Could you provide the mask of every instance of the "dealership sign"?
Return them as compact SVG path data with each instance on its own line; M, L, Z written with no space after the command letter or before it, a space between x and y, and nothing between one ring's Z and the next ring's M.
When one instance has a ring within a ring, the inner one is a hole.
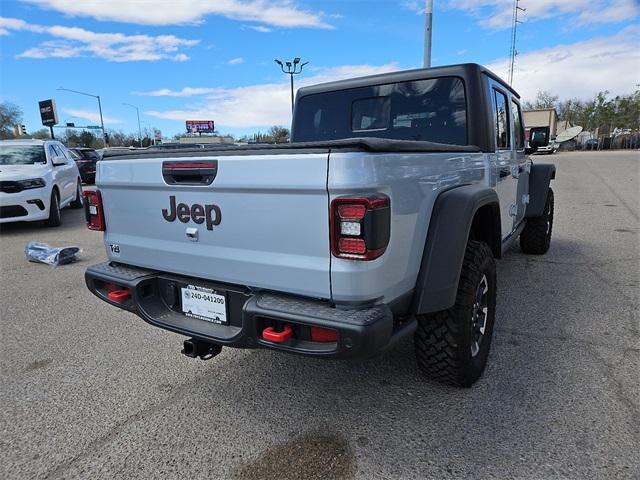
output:
M42 123L44 126L48 126L50 127L56 125L58 122L55 100L53 99L49 99L39 102L39 107Z
M207 133L213 133L215 128L214 127L214 120L186 120L186 128L187 132L196 133L202 132Z

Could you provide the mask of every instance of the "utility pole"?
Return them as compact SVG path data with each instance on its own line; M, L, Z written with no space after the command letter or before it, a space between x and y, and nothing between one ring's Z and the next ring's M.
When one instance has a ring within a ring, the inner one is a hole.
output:
M139 143L139 147L142 147L142 140L141 127L140 120L139 111L138 107L132 104L128 103L123 103L123 105L128 106L129 106L135 109L137 114L137 118L139 133L139 139L138 137Z
M518 54L516 46L517 30L517 25L522 22L518 21L518 16L520 11L524 12L527 10L519 6L519 0L514 0L513 16L512 20L512 24L511 45L510 50L509 79L509 85L512 85L514 72L515 58Z
M300 57L295 57L292 63L288 61L284 63L278 59L274 59L275 63L279 65L283 73L290 75L291 101L291 108L293 113L294 107L294 81L293 79L294 75L300 74L304 66L310 62L300 63L301 59ZM286 64L286 70L284 69Z
M433 1L434 0L426 0L425 11L425 23L424 46L424 52L423 65L425 69L431 67L432 34Z

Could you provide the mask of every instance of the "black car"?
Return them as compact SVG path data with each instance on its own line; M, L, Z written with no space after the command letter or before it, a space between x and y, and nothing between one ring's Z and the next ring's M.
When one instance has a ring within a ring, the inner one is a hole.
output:
M70 148L69 150L78 168L82 181L87 184L92 184L95 182L96 170L96 163L100 158L96 151L90 148Z
M599 145L599 140L597 139L590 139L585 142L584 147L585 150L597 150Z

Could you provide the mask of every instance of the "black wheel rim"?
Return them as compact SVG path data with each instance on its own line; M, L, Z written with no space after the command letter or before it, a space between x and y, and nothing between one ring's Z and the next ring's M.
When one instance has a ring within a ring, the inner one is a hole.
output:
M486 329L488 314L488 298L489 290L488 279L484 273L477 287L474 300L472 322L471 354L473 358L479 353Z

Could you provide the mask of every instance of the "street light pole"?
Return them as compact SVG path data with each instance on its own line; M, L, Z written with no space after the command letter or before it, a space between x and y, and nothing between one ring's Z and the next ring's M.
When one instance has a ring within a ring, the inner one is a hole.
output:
M105 149L107 146L106 135L104 125L103 116L101 106L101 102L100 97L101 96L97 95L96 96L98 103L100 118L102 134Z
M104 123L103 119L100 96L84 92L74 90L61 87L56 90L66 91L96 98L98 102L99 111L103 142L105 149L107 146L106 135L104 127Z
M425 69L431 67L432 34L433 1L434 0L426 0L425 9L425 23L424 46L424 52L423 65Z
M127 103L123 103L123 105L128 106L129 106L135 109L137 114L137 118L139 133L139 146L142 147L142 140L141 127L140 120L139 111L138 107L132 104Z
M291 108L293 113L294 107L294 75L300 74L304 66L310 62L300 63L301 59L297 56L292 62L288 62L288 61L284 63L278 59L274 59L275 63L279 65L283 73L290 75L291 100Z

